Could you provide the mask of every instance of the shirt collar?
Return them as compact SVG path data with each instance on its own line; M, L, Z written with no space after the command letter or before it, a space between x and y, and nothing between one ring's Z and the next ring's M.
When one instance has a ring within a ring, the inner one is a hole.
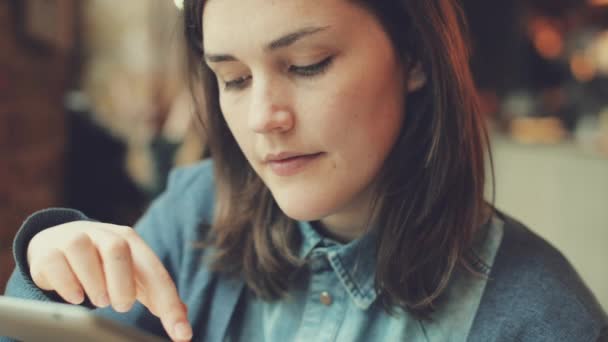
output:
M302 241L298 255L300 259L305 260L314 252L326 253L330 264L337 276L356 306L364 310L374 302L378 295L375 289L376 250L377 242L377 230L371 230L361 237L346 244L342 244L331 239L320 235L309 222L299 221L298 225L302 236ZM493 264L495 255L502 238L502 221L494 216L490 221L481 226L469 255L473 267L477 272L488 275Z
M374 284L375 278L376 257L375 252L377 240L377 233L372 229L361 237L346 244L342 244L331 239L321 236L312 226L309 222L300 221L298 223L302 237L302 241L299 253L300 259L307 259L315 249L326 251L327 257L332 268L349 295L357 307L366 310L375 300L377 296Z

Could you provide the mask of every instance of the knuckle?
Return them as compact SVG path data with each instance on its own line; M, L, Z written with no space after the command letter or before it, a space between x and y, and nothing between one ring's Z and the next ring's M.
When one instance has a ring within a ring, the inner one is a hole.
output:
M128 253L129 253L129 245L127 241L121 238L113 238L103 245L103 250L104 254L113 256L122 257Z
M54 263L58 258L63 257L62 252L55 248L51 248L41 251L32 255L32 257L29 261L30 272L34 273L35 272L42 272L46 267L44 266Z
M45 252L42 256L43 259L45 264L50 265L56 265L59 263L63 263L65 258L64 254L60 249L56 248L51 248Z
M131 227L122 225L115 225L114 227L115 231L121 234L122 235L127 235L132 233L133 231L133 229Z
M44 268L31 268L30 273L31 276L34 283L41 288L45 290L51 290L51 289L48 283L44 274Z
M66 241L65 250L69 253L79 253L84 249L92 245L92 243L89 237L86 233L81 232L77 233Z
M120 230L121 228L120 234L125 237L124 238L128 240L132 240L137 238L139 237L135 230L130 227L126 226L121 226Z
M156 273L161 284L166 285L170 285L172 289L174 286L173 280L169 273L163 268L160 266L155 269L155 273Z

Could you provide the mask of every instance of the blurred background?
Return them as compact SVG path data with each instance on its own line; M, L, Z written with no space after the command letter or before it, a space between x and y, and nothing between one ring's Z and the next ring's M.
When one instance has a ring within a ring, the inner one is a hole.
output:
M45 207L64 206L79 209L96 219L107 222L132 225L150 202L164 187L167 174L172 167L195 162L205 154L205 141L196 118L190 117L192 107L187 94L179 0L0 0L0 285L2 289L13 267L11 244L15 233L28 214ZM490 187L487 196L501 209L522 221L557 247L567 256L604 306L608 308L608 124L608 0L461 0L469 21L473 50L472 66L483 101L483 110L491 131L496 182L494 193Z

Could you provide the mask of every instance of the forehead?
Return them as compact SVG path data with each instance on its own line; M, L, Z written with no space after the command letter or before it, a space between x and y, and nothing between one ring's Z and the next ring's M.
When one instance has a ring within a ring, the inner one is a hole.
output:
M329 26L338 30L348 30L348 26L361 20L362 10L346 0L209 0L205 5L202 18L204 47L211 50L223 50L230 49L234 43L238 46L249 45L258 47L268 42L268 38L273 38L287 32L291 32L306 27Z

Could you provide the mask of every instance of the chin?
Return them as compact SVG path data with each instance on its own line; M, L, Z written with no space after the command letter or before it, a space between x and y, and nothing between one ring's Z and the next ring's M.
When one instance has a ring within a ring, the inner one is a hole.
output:
M274 197L277 204L284 214L293 219L299 221L316 221L328 216L334 211L334 206L330 204L327 197L322 199L309 196L289 196L289 194L281 194Z

